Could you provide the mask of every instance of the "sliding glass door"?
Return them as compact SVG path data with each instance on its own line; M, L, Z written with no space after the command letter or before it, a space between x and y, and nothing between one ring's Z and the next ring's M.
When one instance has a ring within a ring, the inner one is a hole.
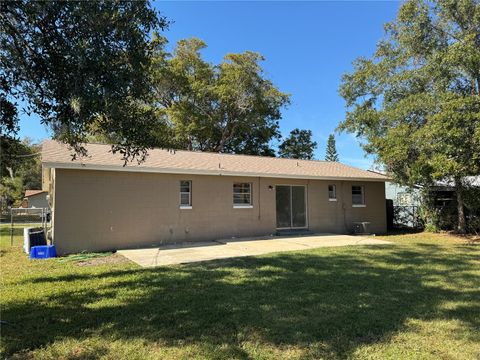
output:
M276 211L277 229L287 229L306 228L307 226L306 191L306 187L297 185L276 185Z

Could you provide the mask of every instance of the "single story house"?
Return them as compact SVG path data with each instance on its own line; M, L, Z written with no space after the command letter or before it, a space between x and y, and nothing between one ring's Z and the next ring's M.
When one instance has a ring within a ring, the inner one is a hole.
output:
M274 234L279 231L308 230L314 232L347 233L352 231L354 222L370 222L370 232L383 234L386 230L385 176L335 162L301 160L240 155L155 149L150 151L146 161L129 163L125 166L120 154L113 154L109 145L85 144L89 156L72 160L71 151L63 144L47 140L43 145L42 156L44 189L49 190L52 213L52 238L60 254L88 251L103 251L116 249L155 246L167 243L210 240Z
M43 190L26 190L25 193L24 197L24 201L22 203L22 207L27 208L37 208L48 209L49 206L47 196L48 196L48 192Z

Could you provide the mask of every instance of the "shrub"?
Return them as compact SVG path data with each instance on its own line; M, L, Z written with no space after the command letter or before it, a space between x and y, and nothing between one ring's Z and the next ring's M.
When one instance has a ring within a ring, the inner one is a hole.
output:
M439 232L439 228L433 223L429 223L425 224L425 226L424 230L427 232L435 232L433 233Z

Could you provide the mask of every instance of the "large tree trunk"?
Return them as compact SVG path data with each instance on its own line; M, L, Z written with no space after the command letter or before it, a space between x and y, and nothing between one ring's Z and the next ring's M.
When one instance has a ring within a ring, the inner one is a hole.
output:
M458 222L457 227L457 231L462 234L466 233L466 222L464 210L463 187L463 185L460 179L456 179L455 181L455 185L457 201Z
M11 179L15 178L14 177L13 168L11 167L6 167L7 170Z

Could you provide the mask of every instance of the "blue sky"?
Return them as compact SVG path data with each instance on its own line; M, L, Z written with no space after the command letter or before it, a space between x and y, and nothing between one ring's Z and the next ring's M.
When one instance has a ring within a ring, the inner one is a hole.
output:
M345 116L344 100L337 94L342 73L351 71L353 60L360 56L371 56L377 43L383 36L383 24L394 19L400 2L336 2L153 2L154 6L173 23L164 34L168 39L172 48L179 39L197 37L205 41L208 46L202 53L206 60L217 63L228 53L248 50L260 52L266 59L263 65L267 77L283 91L291 94L291 105L282 112L281 131L285 136L295 127L312 130L317 145L316 158L324 158L327 137ZM337 135L337 148L342 162L363 168L369 168L372 161L367 159L354 136L347 134ZM35 117L21 116L21 135L39 140L48 137L48 132Z

